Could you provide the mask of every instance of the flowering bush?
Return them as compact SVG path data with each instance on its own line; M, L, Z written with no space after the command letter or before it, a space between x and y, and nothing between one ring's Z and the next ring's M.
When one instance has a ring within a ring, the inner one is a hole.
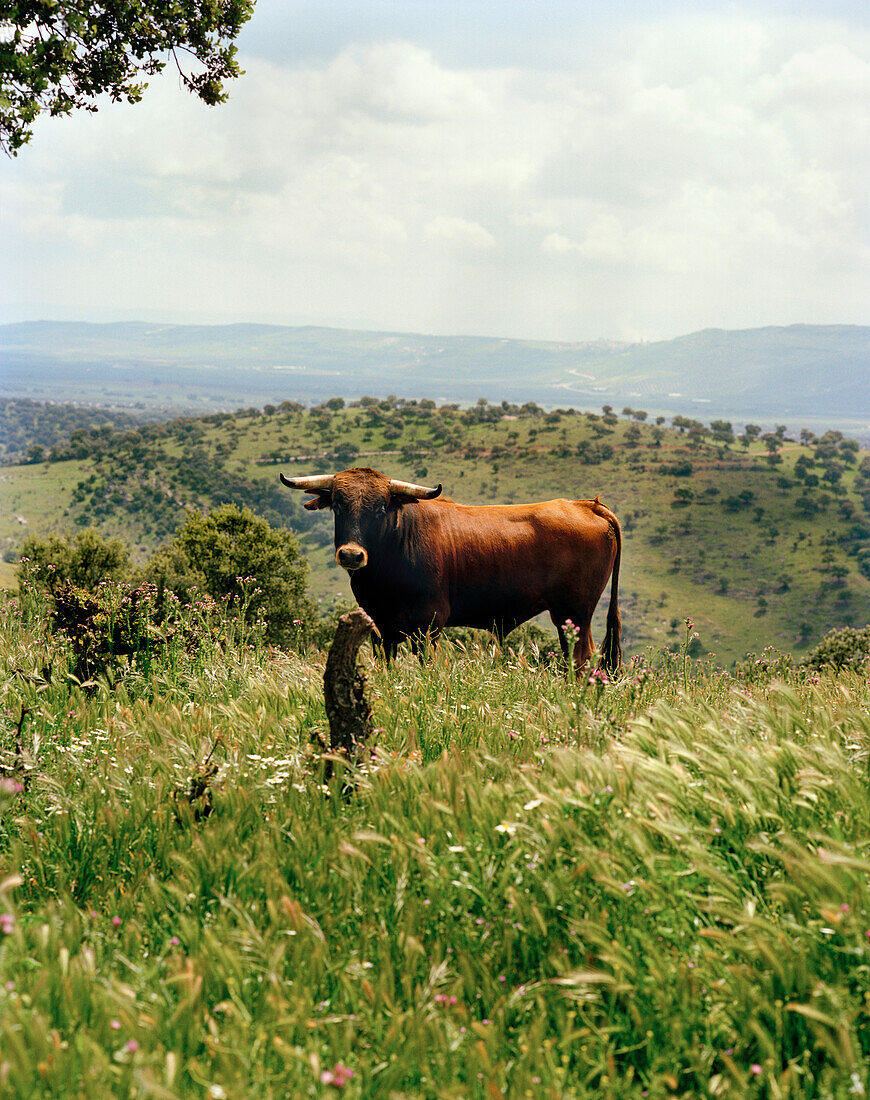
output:
M735 663L734 670L735 677L746 683L755 684L769 684L773 679L781 680L785 679L793 668L793 659L791 653L783 653L773 646L768 646L758 655L753 652L749 653L741 660Z
M54 594L49 620L52 629L68 641L73 657L73 672L79 680L88 681L127 664L145 671L155 659L176 659L182 655L203 657L209 644L261 643L265 623L257 617L246 620L247 602L244 593L235 607L229 597L219 605L209 597L192 593L193 601L183 605L173 593L160 592L156 585L144 582L135 587L129 584L103 582L92 593L68 583Z
M74 660L74 673L81 680L91 680L122 658L136 658L159 649L167 641L168 633L160 631L158 622L161 617L156 606L157 587L146 583L134 589L128 584L101 583L92 593L69 582L54 593L54 607L50 614L51 626L68 639Z

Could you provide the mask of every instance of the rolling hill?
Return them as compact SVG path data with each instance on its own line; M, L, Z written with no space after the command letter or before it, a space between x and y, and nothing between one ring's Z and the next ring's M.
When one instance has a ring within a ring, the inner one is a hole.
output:
M637 345L612 342L554 343L462 336L437 336L259 325L187 326L138 323L100 324L40 322L0 325L0 391L4 396L93 403L104 407L198 411L244 407L285 400L320 401L339 393L347 397L398 395L468 403L480 398L584 407L639 405L649 412L789 423L789 427L835 427L870 440L870 417L866 397L870 383L870 327L797 325L733 331L711 329L667 341Z
M143 559L183 521L186 508L210 508L226 501L249 506L273 522L296 530L311 567L312 591L324 608L350 596L346 578L332 561L330 516L303 510L303 497L278 485L277 470L299 474L369 464L402 479L440 481L452 498L468 503L526 501L600 495L623 521L625 551L620 585L628 651L678 644L687 618L695 619L703 647L725 662L771 645L801 653L832 627L870 622L870 459L836 432L815 440L719 441L697 420L676 431L648 421L517 406L436 407L434 401L372 401L348 408L338 399L308 410L292 403L238 414L216 414L114 431L106 426L57 446L52 461L2 467L0 536L6 559L4 579L11 580L10 560L25 536L94 524L107 534L123 536Z

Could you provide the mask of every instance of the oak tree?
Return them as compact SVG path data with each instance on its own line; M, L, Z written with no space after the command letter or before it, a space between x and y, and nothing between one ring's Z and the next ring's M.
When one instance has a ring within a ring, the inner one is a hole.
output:
M0 12L0 148L12 156L29 140L38 114L65 115L76 109L97 111L100 96L107 95L115 101L139 102L150 78L172 61L177 67L183 84L209 106L226 101L224 81L240 75L234 40L252 14L255 0L7 0Z

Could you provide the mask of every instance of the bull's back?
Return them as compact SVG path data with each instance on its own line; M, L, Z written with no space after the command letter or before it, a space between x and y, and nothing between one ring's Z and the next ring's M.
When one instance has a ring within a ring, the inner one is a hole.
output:
M545 610L580 600L595 605L609 576L615 554L610 512L595 501L554 500L531 505L486 506L474 507L446 503L430 514L438 516L437 537L441 569L441 581L449 607L450 625L489 626L493 621L522 622Z

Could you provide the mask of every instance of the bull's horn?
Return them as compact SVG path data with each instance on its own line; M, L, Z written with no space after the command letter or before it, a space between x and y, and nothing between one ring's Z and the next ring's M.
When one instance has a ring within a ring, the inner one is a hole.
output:
M287 478L284 474L280 473L280 481L288 487L299 490L316 493L331 492L333 484L334 475L315 475L304 477Z
M390 480L390 491L396 493L421 499L433 499L439 496L442 491L442 485L438 484L436 488L431 488L395 480Z

